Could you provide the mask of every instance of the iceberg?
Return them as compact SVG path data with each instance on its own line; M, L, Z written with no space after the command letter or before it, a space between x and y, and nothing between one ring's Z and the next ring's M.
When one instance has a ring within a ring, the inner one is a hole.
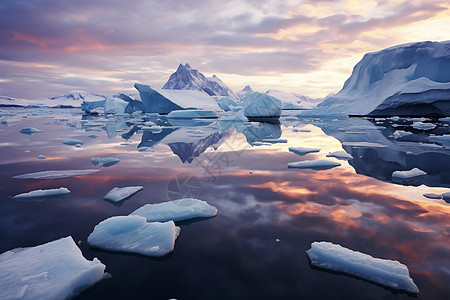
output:
M334 157L338 159L345 160L349 160L353 159L353 156L344 151L333 151L335 152L331 152L325 156L328 157Z
M138 215L146 218L148 222L163 222L171 220L176 222L196 218L207 218L216 216L218 211L216 207L210 205L205 201L200 200L193 198L185 198L181 199L154 204L147 204L132 212L130 215Z
M422 195L425 197L431 199L442 199L442 195L434 193L426 193Z
M345 273L389 288L415 294L420 293L418 288L410 276L407 266L397 261L387 259L375 258L369 255L346 248L340 245L327 242L313 242L310 249L306 251L309 259L312 266L328 270Z
M230 98L228 97L224 97L217 101L217 102L220 108L225 111L232 111L232 108L235 107L239 106L239 104Z
M351 75L344 84L343 88L335 95L328 96L316 107L323 112L340 112L350 115L410 116L429 116L433 115L444 116L450 115L450 63L450 41L443 42L423 42L399 45L376 52L366 54L355 66Z
M128 102L119 98L117 98L113 96L108 96L105 101L104 106L104 113L107 114L121 114L125 113L125 110L128 105Z
M19 194L12 197L14 199L38 198L47 197L69 194L70 192L67 188L63 187L56 189L50 189L42 190L42 189L30 191L30 192Z
M69 299L75 296L85 289L93 285L105 277L105 266L96 257L91 261L85 259L71 236L37 246L26 248L17 248L0 254L0 299L22 299L26 300L43 299L54 300Z
M131 197L143 189L143 186L128 186L130 187L125 187L121 188L115 187L104 196L104 200L110 201L113 202L119 202Z
M87 240L90 246L111 251L130 252L150 256L156 256L158 257L166 255L174 250L175 242L180 232L180 228L176 226L172 220L164 223L156 222L148 223L144 217L133 215L130 216L119 216L111 217L103 221L96 225L92 233L89 235Z
M78 145L82 145L83 143L83 141L76 139L65 139L61 142L67 145L74 146Z
M447 202L448 203L450 203L450 192L446 192L442 194L442 196L443 200Z
M35 133L43 132L43 130L38 129L31 127L27 127L29 128L24 128L20 130L20 133L27 134L27 135L31 135Z
M326 160L306 160L304 161L295 162L291 163L288 163L288 168L312 169L315 170L325 170L333 168L341 165L340 163L332 161Z
M173 110L194 109L200 109L216 111L220 111L220 108L217 103L213 98L202 92L190 90L180 90L154 89L147 85L137 83L133 86L139 91L140 97L144 107L144 112L149 113L158 113L165 114L169 113Z
M19 179L55 179L71 177L92 174L100 171L101 170L93 169L85 169L83 170L61 170L43 171L31 173L28 173L20 175L15 176L12 178Z
M243 109L245 117L251 117L255 118L262 117L280 117L281 113L281 101L274 97L264 94L258 92L254 92L254 93L248 96L242 100L245 104Z
M294 153L300 156L301 156L305 155L309 153L313 153L320 152L321 149L320 148L316 148L300 147L289 147L289 151Z
M397 171L393 172L392 176L393 180L394 178L399 179L408 179L419 176L424 175L428 174L427 173L417 168L414 168L408 171Z
M92 158L91 159L91 163L97 166L97 165L101 167L109 167L114 165L120 162L120 159L113 157L94 157Z
M205 118L209 119L214 118L218 118L218 114L214 111L202 110L195 110L187 109L185 110L174 110L170 112L167 116L168 119L172 118L175 119L192 119Z

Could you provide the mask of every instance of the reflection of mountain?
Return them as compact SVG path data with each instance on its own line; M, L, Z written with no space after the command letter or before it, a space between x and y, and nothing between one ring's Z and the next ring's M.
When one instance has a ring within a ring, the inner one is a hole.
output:
M154 133L155 132L145 130L142 135L141 142L138 146L138 148L147 147L151 147L157 144L168 135L177 130L179 128L169 127L163 127L161 131L162 132Z
M392 172L399 170L410 170L417 167L428 174L397 183L408 185L419 185L424 184L428 186L450 187L450 150L432 141L435 137L428 132L414 130L411 126L411 122L395 122L391 120L384 121L381 126L364 119L352 118L343 121L328 123L320 125L324 132L338 139L343 145L344 150L354 157L349 163L357 173L373 177L380 180L392 182ZM448 127L438 126L434 131L441 134L449 131ZM366 142L365 146L360 142Z
M228 132L219 132L217 131L212 134L204 138L197 141L187 142L179 142L169 143L168 146L170 147L174 154L178 155L182 162L186 162L191 163L195 157L197 157L202 153L210 146L218 144L228 136Z

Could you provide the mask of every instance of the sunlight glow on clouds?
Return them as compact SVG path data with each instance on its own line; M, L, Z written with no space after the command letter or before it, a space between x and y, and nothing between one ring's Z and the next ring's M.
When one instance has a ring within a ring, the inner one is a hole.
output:
M3 0L0 6L0 95L29 98L48 97L74 90L84 90L94 92L106 92L114 90L133 90L134 81L162 86L179 64L188 62L207 76L216 74L236 91L249 83L255 90L279 89L301 93L313 97L323 97L332 92L337 92L351 73L353 67L365 53L375 51L398 44L428 40L443 41L450 36L450 4L443 0L414 0L410 1L388 0L369 1L353 0L283 1L267 0L221 1L191 0L187 1L51 0L19 1L15 0Z

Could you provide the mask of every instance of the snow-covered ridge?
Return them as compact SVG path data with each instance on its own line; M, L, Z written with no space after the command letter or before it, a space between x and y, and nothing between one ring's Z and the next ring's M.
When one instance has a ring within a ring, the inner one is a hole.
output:
M201 73L197 70L192 68L188 63L184 64L186 65L180 64L177 70L171 75L166 83L163 87L163 89L181 90L191 90L202 91L206 93L211 96L225 96L230 98L234 100L239 100L239 97L221 80L215 75L211 77L206 77Z
M321 99L313 99L304 95L299 94L295 93L286 92L278 90L270 89L265 92L265 94L272 96L282 101L282 109L310 109L316 106L321 102Z
M443 42L422 42L395 46L376 52L366 54L361 61L356 64L351 75L337 94L326 97L318 106L317 112L340 112L351 115L450 115L450 65L450 41Z

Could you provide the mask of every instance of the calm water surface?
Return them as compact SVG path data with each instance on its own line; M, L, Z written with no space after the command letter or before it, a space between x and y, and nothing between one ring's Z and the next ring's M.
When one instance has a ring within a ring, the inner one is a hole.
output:
M450 205L443 200L424 198L423 193L441 193L450 191L450 153L448 120L362 119L331 120L297 118L295 111L285 112L280 124L220 121L173 121L151 115L126 117L83 116L78 109L57 110L4 108L0 110L0 253L19 247L33 246L71 235L88 259L99 258L112 276L83 292L76 299L393 299L450 299ZM86 239L97 223L111 216L128 214L144 204L176 199L185 196L195 196L217 207L220 213L212 219L180 223L181 231L172 254L160 259L89 248ZM359 279L311 268L305 252L313 241L328 241L378 257L398 260L407 265L420 293L416 296L395 292ZM327 170L287 169L287 163L304 160L327 159L327 153L344 149L355 158L349 161L339 160L342 166ZM101 169L95 174L53 180L13 179L13 176L32 172L69 169ZM37 189L58 188L64 186L72 192L68 196L38 201L16 201L11 196ZM117 207L102 198L111 188L142 184L145 189ZM404 182L392 182L392 171L411 169L415 167L425 170L427 175ZM116 156L121 162L111 167L93 166L90 158ZM301 156L288 151L288 147L319 147L322 151ZM426 131L416 130L411 124L422 121L436 123L436 128ZM148 121L162 126L160 133L141 129ZM84 141L81 147L68 146L61 142L68 137ZM31 135L21 134L19 129L34 127L45 131ZM367 148L360 142L371 143Z

